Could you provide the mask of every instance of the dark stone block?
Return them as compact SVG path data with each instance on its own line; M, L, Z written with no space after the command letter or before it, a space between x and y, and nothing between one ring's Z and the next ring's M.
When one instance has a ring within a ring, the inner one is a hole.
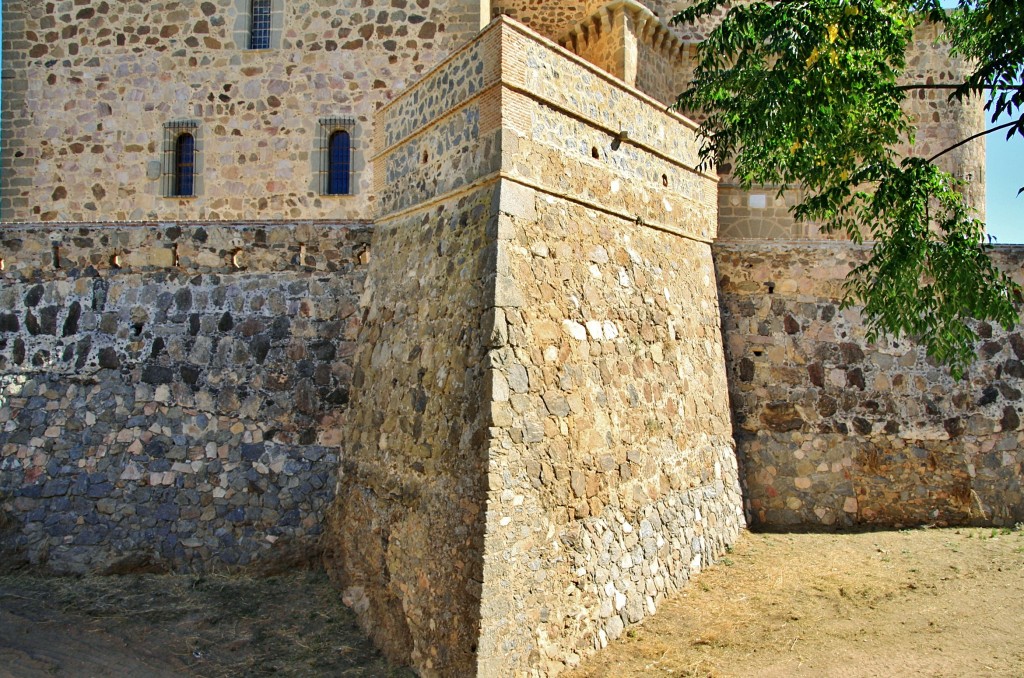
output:
M104 369L118 369L120 366L119 358L115 349L111 347L101 348L98 354L98 359L100 367Z
M325 399L327 403L337 406L344 406L348 404L349 400L349 392L347 388L341 387L329 392Z
M816 408L819 414L824 418L828 418L834 416L838 410L838 403L835 398L827 395L822 395L817 402Z
M77 334L81 312L81 305L77 300L70 305L63 327L62 336L67 337Z
M63 496L67 494L70 488L71 484L70 480L66 479L51 479L44 483L40 496L44 498Z
M265 336L255 336L249 344L250 351L258 364L263 364L268 354L271 347L271 341Z
M25 297L24 302L27 307L36 307L40 302L44 294L44 286L38 283L29 290Z
M872 430L872 426L869 421L861 417L855 417L852 421L853 428L858 434L866 436L870 434Z
M964 422L959 416L946 419L943 423L943 427L951 439L957 437L963 433L966 427Z
M143 369L142 378L142 382L150 384L167 384L173 382L173 372L170 368L154 365L148 365Z
M840 350L843 363L849 365L856 364L864 360L865 354L859 345L851 342L845 342L840 344Z
M1003 431L1013 431L1018 429L1020 425L1020 419L1016 409L1012 406L1006 406L1003 410L1003 414L1000 423Z
M336 354L336 349L334 343L327 341L319 341L310 345L310 350L317 359L321 361L329 361L333 360Z
M180 371L183 382L191 386L197 385L201 371L195 367L187 365L181 365Z
M157 507L155 516L158 520L165 521L176 521L179 515L179 509L177 505L170 503L164 503Z
M105 306L109 287L109 283L105 280L98 277L93 284L93 290L92 309L95 311L102 311Z
M157 459L161 459L166 456L169 449L169 446L166 441L159 439L153 439L144 446L144 453L155 460ZM151 470L158 470L163 471L169 469L169 463L167 468L160 469L154 468Z
M243 443L241 446L241 455L243 460L251 462L255 462L262 456L265 451L265 443Z
M754 379L755 373L755 365L751 359L744 357L739 361L738 370L739 379L744 382L750 382Z
M790 335L793 335L799 333L801 329L799 322L791 315L787 314L784 318L783 324L785 332Z
M1024 364L1020 360L1008 359L1003 364L1003 370L1006 375L1016 378L1024 378Z
M57 324L60 308L56 306L48 306L40 309L40 316L39 325L41 333L53 336L57 336Z
M86 365L92 344L92 340L90 336L87 336L77 342L75 349L77 356L75 363L76 369L82 369Z
M802 429L804 422L796 408L792 403L781 401L776 401L766 405L761 414L761 420L770 430L778 432L786 432Z
M12 359L15 364L20 366L24 363L26 352L24 341L21 337L15 339L12 351Z
M275 341L280 341L287 338L290 334L291 322L289 318L285 316L279 316L273 320L270 330L271 338Z
M12 313L0 313L0 332L7 333L18 332L20 329L20 323L16 314Z
M999 354L1002 350L1003 346L1001 343L994 341L987 341L981 346L980 353L983 359L988 360Z
M225 312L221 317L218 323L218 330L221 332L227 332L231 330L234 326L234 321L232 316L229 312Z
M808 365L807 369L809 378L812 384L813 385L819 388L824 388L824 370L821 363L813 363Z
M1021 398L1022 392L1005 382L1001 381L995 385L1002 397L1008 400L1017 400Z
M981 396L978 401L978 405L981 406L992 404L999 398L999 390L993 386L988 386L983 391Z
M87 496L94 499L98 499L108 497L113 491L113 485L108 482L102 482L100 483L90 484L88 489Z
M860 368L855 368L847 371L847 386L855 387L862 391L866 388L863 372Z
M30 335L35 336L41 334L41 327L39 322L35 315L32 311L26 311L25 318L25 326Z
M1020 335L1015 333L1009 336L1010 345L1015 355L1018 360L1024 360L1024 339Z

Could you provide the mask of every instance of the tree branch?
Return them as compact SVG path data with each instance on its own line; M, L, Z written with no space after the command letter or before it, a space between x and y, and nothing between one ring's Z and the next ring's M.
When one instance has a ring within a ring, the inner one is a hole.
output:
M895 90L902 91L915 90L919 89L926 90L955 90L964 88L974 90L991 90L1004 89L1008 90L1024 88L1024 83L1016 83L1008 85L970 85L966 83L958 84L939 84L917 83L897 86Z
M1014 120L1009 122L972 135L944 149L927 160L930 164L943 155L971 141L997 131L1011 127L1015 125L1021 124L1021 120Z

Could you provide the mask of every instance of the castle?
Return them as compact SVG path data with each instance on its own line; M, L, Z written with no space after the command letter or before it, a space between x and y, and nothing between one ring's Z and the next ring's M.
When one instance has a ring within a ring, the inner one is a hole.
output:
M682 2L491 0L6 0L3 6L3 91L0 214L0 550L6 567L22 563L59 572L115 571L152 566L197 570L260 564L321 547L347 601L380 647L425 675L555 675L616 638L723 553L745 524L771 528L973 523L1011 524L1024 519L1022 406L1024 338L982 324L978 365L959 383L903 338L868 344L858 310L839 308L843 277L870 249L824 238L786 213L795 193L740 189L728 174L698 171L695 124L665 108L686 85L703 28L666 25ZM982 112L927 90L907 102L920 127L914 153L941 149L981 126ZM964 70L924 28L912 48L908 78L956 81ZM977 205L983 200L984 151L971 144L943 157ZM1024 249L999 250L1000 264L1020 278Z

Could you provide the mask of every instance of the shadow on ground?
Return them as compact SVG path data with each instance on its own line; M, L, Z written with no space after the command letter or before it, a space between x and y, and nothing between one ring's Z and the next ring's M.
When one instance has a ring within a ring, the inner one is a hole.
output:
M165 677L180 676L222 677L275 675L280 676L408 677L414 675L406 669L390 666L376 651L355 624L354 616L341 604L340 595L323 572L304 572L260 579L234 576L142 575L74 578L46 578L20 575L0 576L0 675L14 677L112 675Z

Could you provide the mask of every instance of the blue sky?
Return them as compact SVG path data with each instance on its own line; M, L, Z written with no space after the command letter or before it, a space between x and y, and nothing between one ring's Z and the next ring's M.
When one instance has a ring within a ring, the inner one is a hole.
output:
M1024 140L1018 135L1008 142L1005 138L1005 130L987 136L986 163L986 216L988 233L995 238L997 243L1007 244L1014 243L1024 243L1024 194L1018 196L1017 192L1024 184Z
M1016 191L1024 185L1024 140L1018 135L1008 142L1003 132L997 132L984 138L987 148L986 192L987 200L986 211L988 233L995 238L998 244L1024 243L1024 194L1018 196ZM2 31L2 14L0 14L0 31Z

